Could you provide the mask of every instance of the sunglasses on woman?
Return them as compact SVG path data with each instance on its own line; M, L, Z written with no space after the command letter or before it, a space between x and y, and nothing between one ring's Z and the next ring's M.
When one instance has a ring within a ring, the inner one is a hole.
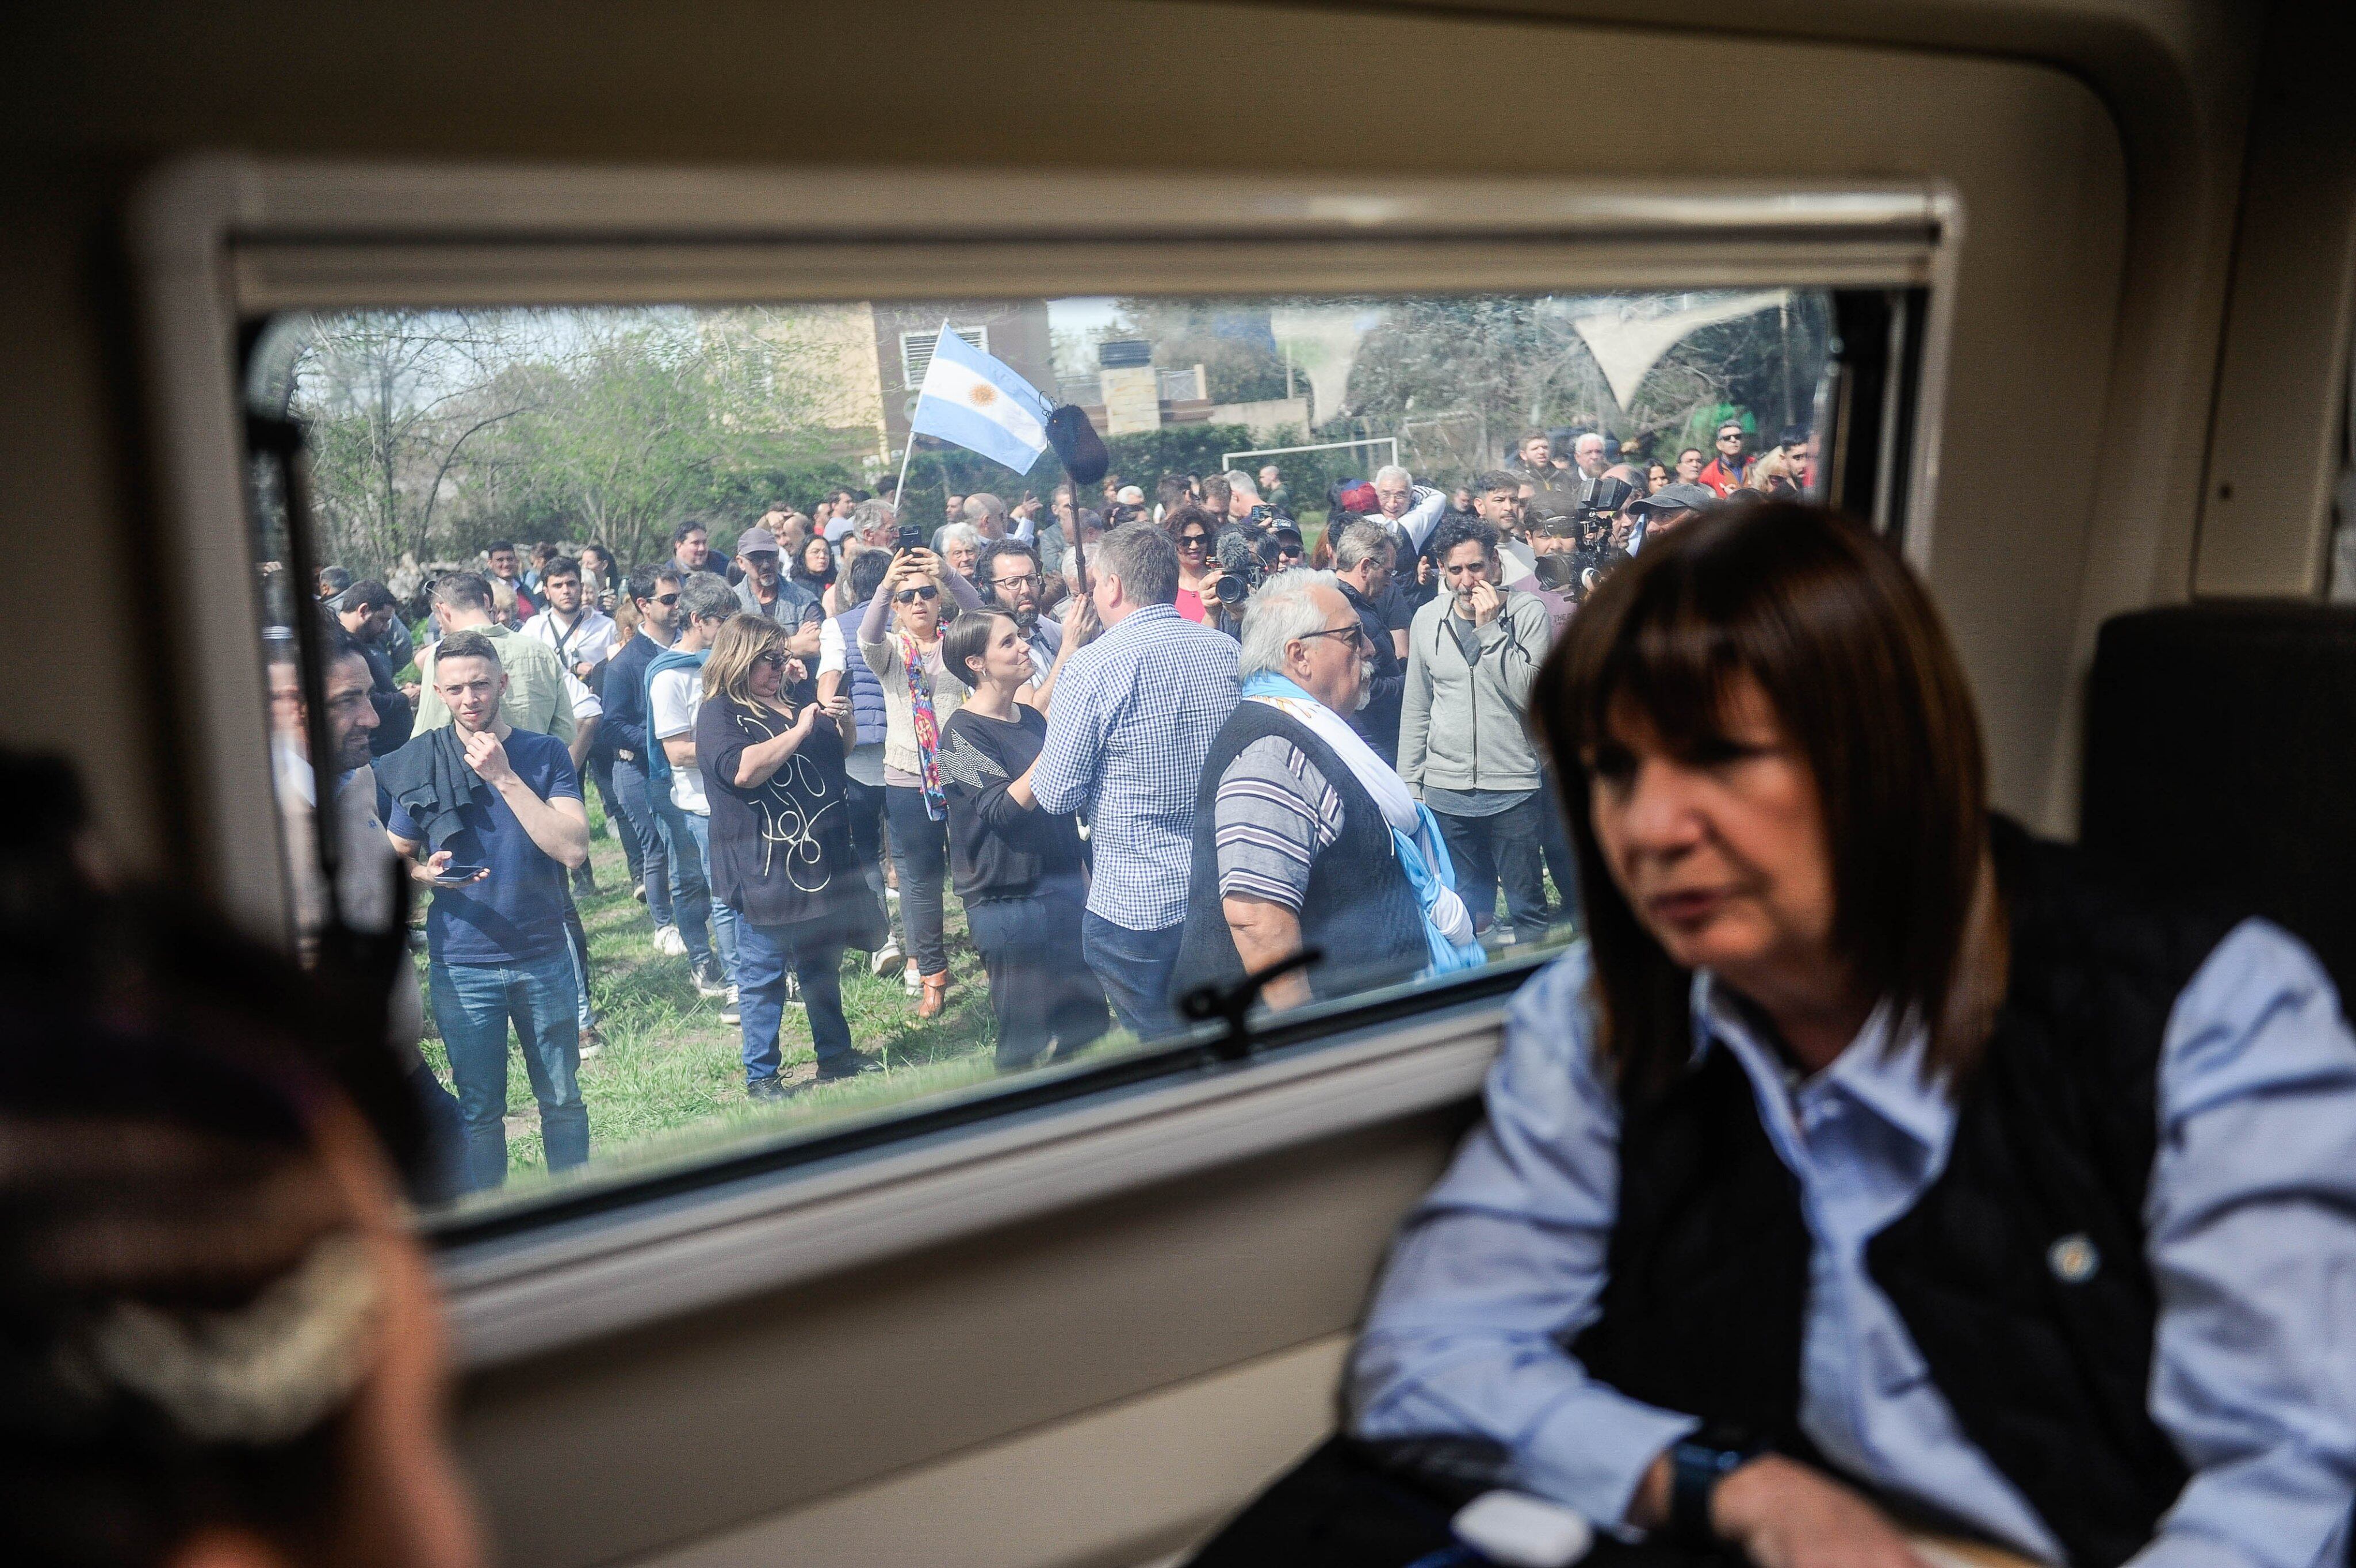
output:
M1181 550L1200 551L1206 547L1207 535L1201 532L1193 532L1181 535L1177 542Z
M787 661L787 655L775 650L770 650L756 656L752 664L756 668L766 668L782 671Z
M900 591L894 596L896 603L911 604L920 600L930 601L938 597L938 588L930 585L923 585Z

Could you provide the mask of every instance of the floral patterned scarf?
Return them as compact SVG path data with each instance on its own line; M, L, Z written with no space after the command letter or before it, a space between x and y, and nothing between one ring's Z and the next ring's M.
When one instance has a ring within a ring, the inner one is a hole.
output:
M939 729L931 696L926 679L922 651L912 635L904 630L894 632L909 686L911 714L919 757L923 792L929 817L936 822L946 820L946 802L938 765Z

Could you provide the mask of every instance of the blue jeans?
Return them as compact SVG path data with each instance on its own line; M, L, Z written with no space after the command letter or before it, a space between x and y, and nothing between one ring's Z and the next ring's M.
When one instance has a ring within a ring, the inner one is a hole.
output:
M503 1185L508 1167L506 1130L509 1024L513 1026L540 1114L548 1166L553 1171L581 1165L589 1157L589 1120L577 1079L579 1058L574 970L571 953L562 950L545 959L517 966L451 965L435 959L430 965L430 987L434 1016L450 1060L464 1123L469 1186L475 1191Z
M620 797L614 773L617 759L607 754L593 751L587 768L604 806L610 828L624 848L632 883L642 883L644 875L642 842Z
M841 1005L841 970L844 946L839 940L798 940L793 927L766 927L740 918L735 927L742 1024L742 1055L748 1085L776 1077L780 1068L779 1031L786 1003L786 974L789 966L799 981L820 1071L841 1071L855 1063L852 1035Z
M718 897L708 894L712 884L710 847L710 821L708 815L686 811L678 812L693 842L693 851L705 888L713 946L718 955L723 979L730 984L739 984L738 965L739 917L735 911Z
M646 888L648 910L658 928L675 923L669 874L669 853L659 816L655 808L644 766L641 762L616 757L612 768L616 798L626 823L640 849L633 868Z
M1184 931L1183 922L1157 931L1138 931L1118 925L1091 911L1084 916L1081 944L1084 961L1098 978L1120 1024L1142 1040L1181 1027L1168 994Z
M706 925L717 913L703 867L704 864L691 823L701 821L674 805L663 786L649 785L649 796L667 848L672 921L680 933L692 965L701 971L712 963L715 957Z

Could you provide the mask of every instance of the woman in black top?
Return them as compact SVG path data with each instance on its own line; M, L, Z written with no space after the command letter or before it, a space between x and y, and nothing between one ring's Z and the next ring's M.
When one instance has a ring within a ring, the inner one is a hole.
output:
M821 1082L874 1070L881 1065L855 1049L841 1004L840 971L845 947L876 950L884 939L884 917L849 843L843 727L851 722L848 699L795 703L786 694L787 627L742 613L723 625L705 667L694 734L710 803L712 892L737 914L741 1029L748 1093L760 1100L783 1094L778 1038L789 966L798 978L811 1027Z
M1100 1037L1109 1026L1102 988L1079 954L1087 884L1075 818L1041 812L1031 791L1031 775L1046 736L1046 719L1015 698L1033 676L1028 649L1016 620L1001 612L961 616L943 638L942 666L973 693L947 723L937 757L948 816L952 876L984 963L998 1031L997 1064L1002 1070L1041 1064L1055 1046L1058 1058L1075 1054Z

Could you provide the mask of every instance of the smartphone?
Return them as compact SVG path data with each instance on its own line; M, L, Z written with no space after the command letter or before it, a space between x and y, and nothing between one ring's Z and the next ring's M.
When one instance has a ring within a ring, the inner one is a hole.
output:
M445 867L432 880L434 886L462 886L471 882L487 868L479 865L461 865L454 864Z
M920 527L913 524L902 524L898 529L897 550L904 553L925 548L923 532Z

